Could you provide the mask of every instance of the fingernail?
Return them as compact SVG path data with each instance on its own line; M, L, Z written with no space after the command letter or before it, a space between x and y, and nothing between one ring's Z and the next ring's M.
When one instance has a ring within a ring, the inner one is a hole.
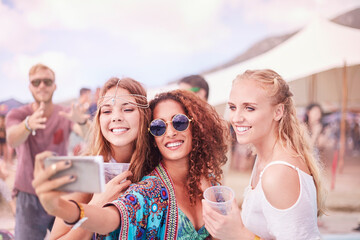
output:
M54 156L57 156L58 154L56 152L52 152L53 157Z
M76 177L73 175L71 175L70 178L70 180L75 180Z
M65 163L65 165L70 165L71 161L70 163L70 160L66 160Z

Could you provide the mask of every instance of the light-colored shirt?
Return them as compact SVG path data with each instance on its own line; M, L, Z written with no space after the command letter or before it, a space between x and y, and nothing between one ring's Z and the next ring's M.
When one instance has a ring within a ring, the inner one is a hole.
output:
M69 138L73 123L65 117L59 115L59 111L66 111L61 105L54 105L53 112L46 122L46 128L36 130L36 134L34 137L31 133L26 140L16 148L17 159L18 159L14 188L17 190L35 195L35 192L31 184L32 184L34 168L35 155L46 150L51 151L60 156L66 156ZM33 114L31 103L12 110L6 115L6 128L7 128L20 123L28 116Z
M250 183L245 192L245 196L242 208L242 219L245 227L258 236L265 240L275 239L279 240L286 239L308 240L317 239L321 239L317 224L317 195L313 177L294 166L284 161L275 161L267 165L260 174L259 182L254 189L251 188L251 184L253 176L251 178ZM300 184L300 193L298 198L294 205L286 209L278 209L271 205L266 198L263 190L261 181L263 174L268 167L275 164L281 164L289 166L298 172Z

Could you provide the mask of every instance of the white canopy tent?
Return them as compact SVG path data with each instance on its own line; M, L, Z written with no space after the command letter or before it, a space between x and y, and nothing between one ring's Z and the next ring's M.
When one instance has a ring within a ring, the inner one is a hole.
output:
M348 82L348 88L351 88L348 99L355 107L360 107L360 96L359 92L360 88L360 30L339 25L323 19L317 18L311 23L292 37L283 43L269 51L263 54L246 61L206 75L205 78L208 82L210 87L209 103L215 106L224 105L227 101L230 92L232 81L237 75L242 73L248 69L260 69L269 68L274 70L280 74L289 84L295 96L295 104L303 106L311 101L316 101L322 103L336 105L338 108L341 103L341 91L343 76L342 71L345 61L347 66L353 66L347 74ZM320 97L324 95L329 97L323 101ZM314 84L314 79L319 79L318 83ZM320 96L316 91L323 90ZM330 87L330 83L336 84ZM318 86L314 91L314 85ZM336 98L328 98L332 96Z
M344 162L345 144L346 139L345 132L345 119L347 108L360 109L360 30L339 25L323 19L318 18L285 42L265 53L249 60L215 72L206 75L205 79L209 82L210 90L209 103L217 107L217 111L224 113L224 105L226 104L233 80L237 75L242 73L248 69L262 69L269 68L274 70L280 74L289 84L291 89L294 94L295 104L298 106L304 106L312 102L317 102L330 110L341 109L342 112L339 157L339 168L342 172ZM333 166L337 166L337 158L334 158Z
M341 172L343 167L345 147L345 116L347 108L352 108L360 111L360 30L339 25L324 19L318 18L292 37L278 46L265 53L246 61L205 75L210 87L209 103L214 106L220 114L224 114L225 105L228 99L233 79L238 75L249 69L272 69L279 73L289 84L291 89L294 94L295 104L298 106L304 106L312 102L317 102L329 110L342 110L340 147L339 154L339 167ZM177 88L177 84L172 84L155 89L150 89L148 92L150 99L158 92L171 90Z
M162 92L165 92L173 90L178 89L178 84L176 83L172 83L170 84L158 87L151 88L147 89L147 97L149 101L153 99L154 98L156 94L158 94Z

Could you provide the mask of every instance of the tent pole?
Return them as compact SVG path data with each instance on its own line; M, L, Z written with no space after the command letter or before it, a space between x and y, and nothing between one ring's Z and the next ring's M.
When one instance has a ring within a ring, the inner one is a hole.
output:
M342 91L342 102L341 113L340 134L340 139L339 160L339 170L341 174L343 172L344 162L344 158L346 147L346 123L347 103L348 94L347 83L347 73L346 62L344 62L343 72Z
M315 99L315 88L316 74L312 74L314 75L311 75L309 86L309 100L308 104L310 104L316 102Z

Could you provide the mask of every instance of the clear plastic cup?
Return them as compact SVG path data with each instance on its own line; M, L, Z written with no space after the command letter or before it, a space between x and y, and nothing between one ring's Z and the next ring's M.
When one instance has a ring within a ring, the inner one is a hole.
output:
M212 208L223 215L227 215L231 210L232 202L234 198L234 194L233 190L229 187L225 186L213 186L206 189L203 194L205 199L209 204Z
M106 184L108 182L115 177L123 172L128 170L130 165L130 163L104 163L104 168L105 180Z

